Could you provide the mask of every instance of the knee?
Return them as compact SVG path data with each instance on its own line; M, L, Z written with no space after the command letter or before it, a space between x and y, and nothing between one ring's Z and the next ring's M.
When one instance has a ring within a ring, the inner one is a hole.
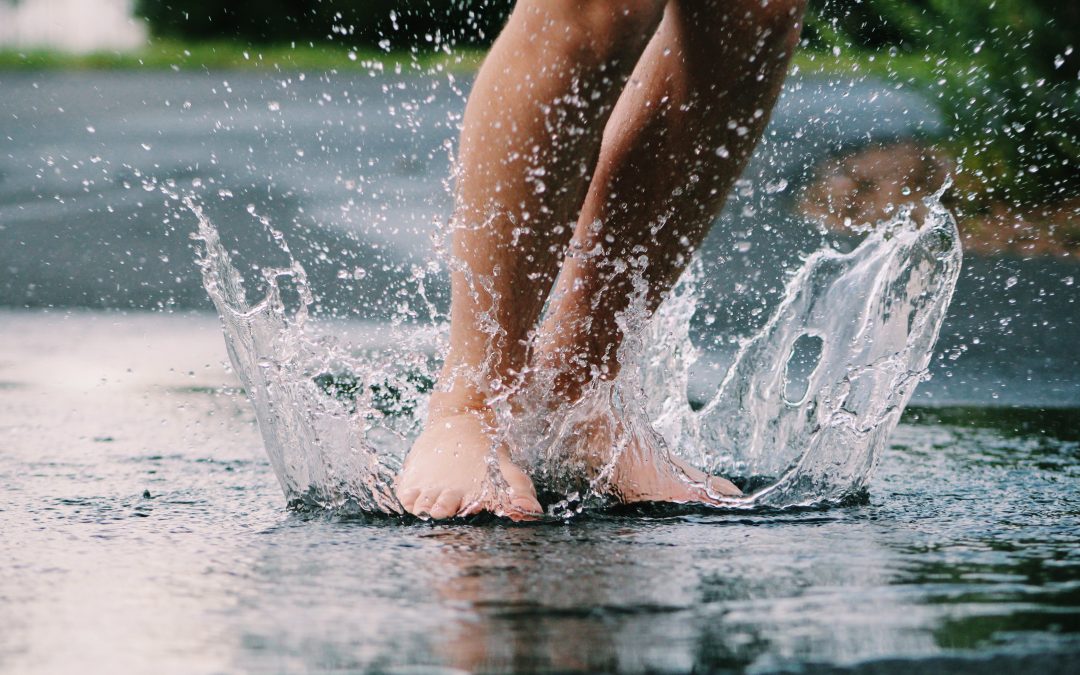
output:
M808 0L741 0L734 3L738 11L742 11L744 19L758 38L769 44L793 49L800 33L802 19Z
M744 0L733 4L742 6L747 14L763 24L769 24L775 27L785 26L800 18L808 0Z
M626 54L637 54L655 30L662 16L666 0L525 0L519 3L519 9L525 9L530 5L545 22L541 29L550 37L560 37L570 42L573 49L584 55L590 55L601 61L616 59Z
M616 44L632 39L643 41L652 35L661 19L666 0L578 0L579 14L583 29L603 43Z
M789 52L796 46L801 30L803 16L806 10L807 0L759 0L753 14L753 20L763 31L767 31L774 43L781 45Z
M709 35L710 40L729 40L740 35L753 39L760 45L793 49L798 38L807 0L682 0L690 11L691 23L698 31Z

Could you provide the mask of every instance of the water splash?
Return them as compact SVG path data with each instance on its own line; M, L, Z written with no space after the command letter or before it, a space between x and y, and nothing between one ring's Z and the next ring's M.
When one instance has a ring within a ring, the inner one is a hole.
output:
M198 231L194 238L202 244L198 260L205 287L220 314L230 359L254 407L267 453L290 506L368 513L401 513L401 509L391 489L409 440L418 433L416 407L429 386L431 335L421 331L395 336L392 328L363 340L370 348L357 353L309 321L308 309L313 300L305 271L294 259L288 268L264 268L262 272L267 292L259 302L248 304L241 274L233 266L216 230L197 203L188 196L183 203L198 219ZM290 313L281 294L286 283L291 283L300 298L296 309ZM393 360L379 359L387 342L401 345ZM288 249L279 233L272 233L286 254Z
M766 325L743 344L714 397L698 411L691 410L684 395L650 396L650 414L668 443L710 472L767 485L745 500L749 505L782 507L843 500L864 490L875 462L928 365L960 271L962 256L955 220L939 201L945 187L926 201L927 212L920 226L909 209L872 231L853 252L843 254L826 248L811 255L789 282L780 305ZM666 379L685 391L685 376L678 380L667 379L679 360L660 351L657 330L666 325L685 325L692 306L692 291L687 290L657 316L647 357L641 369L654 391ZM791 398L796 369L800 369L801 394ZM695 353L687 350L682 368L687 368ZM813 363L799 362L809 355Z
M941 192L926 200L926 215L916 221L910 208L876 228L849 254L826 249L813 253L789 282L782 301L767 324L744 343L714 395L695 406L688 395L691 368L700 354L690 338L690 320L696 310L695 273L692 269L652 317L635 304L619 319L626 338L618 353L623 369L615 380L595 383L581 400L554 412L535 401L547 413L509 419L506 406L500 415L515 455L550 501L549 514L566 517L612 496L611 467L620 454L660 445L704 471L736 479L748 496L723 501L732 508L805 506L840 501L863 492L876 460L928 364L959 273L962 256L955 221L940 203ZM290 505L350 512L397 514L403 511L393 495L393 479L412 440L419 431L445 343L445 327L435 315L429 329L389 325L344 341L341 327L312 321L307 312L313 297L303 268L295 261L287 268L262 270L267 293L257 303L248 303L243 283L215 229L193 200L184 201L198 219L199 262L205 287L220 313L230 358L253 404L272 465ZM582 429L601 430L610 445L600 470L584 470L589 434ZM296 310L288 310L281 295L290 284L300 298ZM286 254L284 238L263 221Z

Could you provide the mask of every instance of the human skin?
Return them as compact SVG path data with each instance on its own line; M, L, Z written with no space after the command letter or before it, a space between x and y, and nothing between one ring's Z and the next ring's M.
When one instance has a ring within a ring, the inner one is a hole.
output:
M510 449L495 441L493 398L504 397L538 371L554 373L554 400L573 401L596 379L611 379L619 370L616 354L622 335L615 320L632 302L634 277L645 281L645 311L653 311L681 274L710 227L766 125L798 39L804 0L520 0L479 72L465 112L457 165L455 210L452 219L452 291L449 348L425 428L408 455L398 480L397 495L407 512L437 519L485 511L521 519L541 512L530 479L510 461ZM613 477L621 501L713 502L739 493L727 480L706 476L660 448L652 455L632 451L614 467ZM591 432L591 443L605 447L612 433L601 425ZM550 295L549 309L540 325L540 314Z

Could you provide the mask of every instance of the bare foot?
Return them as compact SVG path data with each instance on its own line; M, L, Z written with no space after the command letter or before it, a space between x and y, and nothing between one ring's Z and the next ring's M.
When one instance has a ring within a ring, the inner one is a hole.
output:
M629 433L624 425L619 424L614 434L607 421L594 427L589 440L591 446L589 454L597 468L596 460L602 458L608 474L606 482L611 493L623 503L650 502L718 504L723 504L725 499L742 496L742 492L726 478L707 474L670 452L658 439L654 439L651 433ZM609 464L617 445L625 445L613 466Z
M496 448L493 458L492 451L493 441L483 412L475 411L442 416L429 420L426 428L413 445L397 478L396 496L406 511L420 517L443 519L486 512L516 520L530 519L543 514L532 483L525 473L511 462L508 451L503 447ZM493 480L491 462L496 458L504 486Z
M617 461L613 474L613 484L620 500L624 503L644 502L697 503L716 505L723 503L723 499L742 496L742 492L733 483L722 477L709 475L668 452L662 451L653 451L646 454L627 451Z

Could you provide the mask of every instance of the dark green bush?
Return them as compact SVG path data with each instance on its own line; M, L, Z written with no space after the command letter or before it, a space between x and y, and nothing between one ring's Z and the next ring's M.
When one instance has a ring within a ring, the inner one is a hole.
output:
M194 40L236 39L252 43L339 42L352 46L375 46L386 39L393 48L429 45L437 39L455 44L480 45L489 43L496 35L508 13L513 0L231 0L137 0L137 12L148 20L156 35Z

